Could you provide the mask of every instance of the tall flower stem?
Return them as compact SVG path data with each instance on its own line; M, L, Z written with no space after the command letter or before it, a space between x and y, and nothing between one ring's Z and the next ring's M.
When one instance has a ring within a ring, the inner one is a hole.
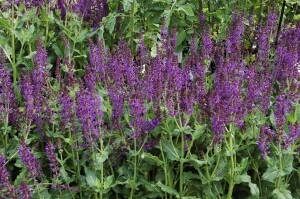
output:
M12 61L13 77L13 85L15 94L18 100L19 98L20 100L19 92L18 94L17 81L17 72L15 49L15 37L14 33L11 33L11 43L12 47L11 45L12 51ZM15 1L13 0L12 3L12 8L11 6L12 12L12 27L16 27L14 25L14 20L15 22L14 17L15 14L14 9L14 3Z
M136 185L136 181L137 169L137 152L136 148L137 150L137 144L136 135L134 132L134 169L133 180L133 184L131 189L130 198L131 199L133 199L133 196Z
M231 125L230 124L229 135L229 142L228 146L230 153L230 174L229 187L226 199L230 199L232 198L232 194L234 186L235 167L235 161L234 152L235 154L233 147L234 139L234 135L232 131Z
M130 38L130 46L133 53L134 51L134 46L133 42L134 32L134 7L135 1L133 0L131 3L131 19L130 23L131 21L130 28L131 33Z
M275 46L277 46L279 36L280 32L283 19L284 11L286 3L286 2L287 1L283 0L281 11L278 25L276 37L275 42Z
M279 156L279 172L282 172L283 167L282 160L282 151L280 143L278 144ZM280 188L281 176L279 175L280 176L276 179L275 184L275 188L278 189Z
M180 161L180 188L179 186L180 190L179 190L182 197L183 195L183 186L184 182L183 175L183 171L184 163L183 165L184 151L184 133L182 129L181 132L181 157L182 159Z

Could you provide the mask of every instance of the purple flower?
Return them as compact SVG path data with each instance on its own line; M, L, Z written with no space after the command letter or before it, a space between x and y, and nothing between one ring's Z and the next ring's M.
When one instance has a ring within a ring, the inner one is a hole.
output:
M242 60L241 45L242 36L243 32L243 16L238 14L236 10L235 10L232 21L226 44L226 51L227 55L224 60L223 55L224 57L223 47L219 47L216 51L216 64L217 66L214 79L215 84L211 94L210 101L212 112L212 116L213 132L215 136L215 141L220 141L222 138L222 134L224 131L224 127L230 123L234 123L240 128L243 124L243 120L245 116L246 112L246 108L244 103L243 94L243 87L245 72L244 74L245 69L244 64Z
M32 194L31 189L26 183L25 181L21 181L21 183L19 187L20 198L23 199L30 199L32 198Z
M24 112L25 116L25 120L27 124L29 124L33 121L34 117L35 108L34 101L34 96L33 91L34 93L34 88L32 80L32 75L28 72L22 76L20 85L22 96L23 94L24 102L25 111ZM30 128L30 126L26 127L29 128ZM29 129L26 130L29 131Z
M77 132L75 124L75 120L76 114L74 110L76 109L76 107L75 100L70 95L68 90L66 86L64 86L61 90L60 104L62 105L61 112L60 110L61 118L61 122L63 131L64 130L68 129L72 132Z
M29 177L36 178L43 177L41 166L36 156L33 156L35 155L31 153L31 149L28 147L26 145L24 137L22 137L20 146L18 150L21 160L25 166L29 173Z
M77 94L77 103L76 114L78 118L81 125L81 129L83 133L83 139L84 143L87 148L91 148L98 143L98 141L100 134L100 127L103 123L102 118L103 112L102 114L101 105L101 99L100 95L91 92L87 89L83 90L80 90Z
M285 150L288 150L293 143L295 143L298 138L300 138L300 128L298 123L297 122L293 125L290 125L289 127L289 131L283 135L283 138L284 146L283 146Z
M48 59L47 53L44 46L43 47L42 39L40 38L38 39L37 48L37 53L34 58L35 66L32 79L33 79L34 91L34 97L35 95L34 102L35 108L34 121L39 131L43 128L43 124L46 124L51 116L51 113L49 107L47 96L48 91L47 84L49 73L47 66L47 57Z
M146 109L144 101L144 99L142 98L137 94L133 95L132 95L130 100L129 101L129 105L131 117L131 125L133 129L134 135L132 135L136 138L139 138L141 133L142 127L144 123L145 119L144 117L146 113Z
M276 127L280 134L282 134L285 122L286 122L286 116L291 107L291 104L286 95L284 92L282 92L277 96L275 104L275 108L276 108L274 113L275 115L276 123Z
M262 126L260 132L260 134L258 140L258 147L261 152L262 152L261 156L265 159L270 152L270 148L269 143L272 142L275 135L275 134L270 128L266 126Z
M60 176L59 169L60 171L59 163L56 158L56 154L54 152L55 148L51 142L52 141L48 140L46 145L45 150L47 156L50 163L50 167L52 172L54 175L54 177L58 177Z
M6 161L5 157L4 157L0 155L0 189L2 190L6 190L6 195L11 197L12 198L16 198L16 191L13 185L10 183L9 178L10 175L9 174L6 167L5 166ZM0 196L1 198L1 194Z
M59 9L61 13L61 17L64 21L65 20L66 14L66 5L65 0L57 0L56 6L58 10Z

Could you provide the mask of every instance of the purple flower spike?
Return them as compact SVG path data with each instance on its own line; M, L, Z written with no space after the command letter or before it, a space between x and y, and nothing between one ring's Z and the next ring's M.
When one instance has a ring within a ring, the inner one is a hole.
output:
M29 177L36 178L43 177L41 166L36 156L33 156L35 155L31 153L31 149L28 147L26 145L24 137L22 137L20 146L18 150L21 160L25 166L29 173Z
M20 198L23 199L30 199L32 198L32 194L31 189L26 183L25 181L21 181L21 183L19 187Z
M56 154L54 152L55 148L51 142L52 141L48 140L45 148L45 151L49 161L50 161L50 166L52 173L53 171L54 177L58 177L60 176L59 169L60 169L59 167L59 163L56 158Z

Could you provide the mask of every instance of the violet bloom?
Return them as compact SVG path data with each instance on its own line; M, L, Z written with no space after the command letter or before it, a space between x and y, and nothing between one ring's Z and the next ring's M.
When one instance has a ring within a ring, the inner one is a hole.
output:
M32 80L32 74L31 74L28 72L22 76L20 86L22 95L24 99L24 103L25 111L24 110L26 124L28 124L28 127L26 128L30 128L30 125L34 118L35 107L34 102L34 96L33 91L34 93L34 88ZM27 133L29 130L30 129L26 129Z
M56 158L56 154L54 152L55 148L51 142L52 141L48 140L45 148L45 152L47 156L50 163L50 167L52 172L54 175L54 177L58 177L60 176L59 169L60 171L59 163Z
M76 11L77 12L81 15L85 22L91 22L92 27L97 28L98 28L103 17L107 16L108 12L108 5L107 0L100 0L102 1L96 0L79 0L75 3L74 7Z
M295 141L300 138L300 128L298 123L297 122L293 125L290 125L289 127L289 131L284 134L283 137L283 148L286 150L288 150Z
M274 113L275 115L276 123L276 127L280 134L284 133L283 132L284 125L286 121L286 116L291 107L291 103L290 102L287 98L286 94L282 92L276 97L275 108L276 108Z
M65 0L57 0L56 6L58 10L59 9L60 10L61 18L61 19L65 20L66 14L67 13L66 9L66 5Z
M31 188L27 185L25 181L21 181L21 183L19 187L20 198L23 199L31 199L32 197L32 193Z
M61 90L60 104L62 105L61 112L60 110L61 118L62 129L65 130L69 129L72 132L77 132L75 125L75 120L76 114L74 110L76 109L76 106L75 101L72 96L70 96L69 92L66 86L64 86Z
M270 148L269 144L272 142L275 135L275 134L270 128L266 126L262 126L260 132L260 134L258 138L258 147L261 152L262 152L261 156L264 158L266 158L270 152Z
M47 67L47 58L48 58L46 50L44 46L41 38L39 38L37 44L37 53L34 58L35 65L33 73L34 97L35 111L34 117L36 126L37 126L38 130L41 130L43 125L44 124L48 121L51 116L51 112L50 111L47 97L46 97L48 89L47 88L47 84L49 73L49 71Z
M243 93L244 74L245 68L242 59L241 44L243 32L243 16L239 14L235 11L233 15L233 19L231 25L226 44L226 49L227 57L223 58L224 53L222 47L217 49L216 64L217 66L214 79L215 85L213 89L210 101L212 109L212 114L213 132L215 136L215 141L219 141L222 140L222 135L224 131L224 126L228 125L232 122L241 128L246 113L246 109L244 104Z
M82 90L77 93L77 103L76 114L78 118L81 125L81 129L83 133L83 139L84 143L87 148L92 148L97 143L100 136L100 127L103 123L102 118L103 114L101 108L101 98L98 94L90 92L88 89L84 89L86 90Z
M31 150L28 146L27 148L24 137L22 137L20 146L18 150L21 160L28 171L29 173L29 177L32 178L36 178L43 177L41 166L36 156L32 153L31 154Z
M145 120L144 115L145 117L146 111L145 104L143 99L133 95L129 102L130 113L132 118L131 119L131 125L133 129L134 135L135 138L139 138L141 135L142 126Z
M10 175L9 174L6 167L5 166L6 161L5 157L4 157L0 155L0 190L6 190L5 192L7 196L10 196L12 198L16 198L16 191L13 185L10 183L9 178ZM0 196L1 198L1 194Z
M260 96L260 101L259 105L261 106L262 110L265 114L270 106L270 99L272 92L272 85L274 80L273 80L271 72L271 65L269 57L270 55L270 50L271 46L270 45L271 33L275 31L276 26L277 18L276 14L274 12L270 12L268 16L268 20L264 26L259 26L258 44L258 52L257 57L255 63L256 66L259 66L255 69L256 71L257 79L264 79L264 81L253 82L257 85L257 93L259 98Z

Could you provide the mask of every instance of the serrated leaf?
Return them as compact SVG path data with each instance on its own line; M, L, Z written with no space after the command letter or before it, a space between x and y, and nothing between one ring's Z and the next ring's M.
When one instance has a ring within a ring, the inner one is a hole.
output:
M259 194L259 190L256 184L249 182L248 186L250 187L250 191L252 195L253 196L257 196L258 198Z
M251 177L249 175L245 174L241 175L239 175L235 176L234 180L236 184L241 184L239 183L245 182L250 183L251 181Z
M158 166L163 165L163 161L160 160L157 156L153 156L153 155L149 153L143 152L143 155L142 153L141 158L145 159L143 158L149 159L154 161Z
M123 0L123 7L125 12L129 12L127 11L131 10L131 3L134 1L132 0Z
M192 136L192 140L194 141L200 138L201 136L204 132L207 125L205 124L203 125L197 125L194 132Z
M279 172L276 168L272 167L270 169L269 167L263 175L262 177L265 181L266 180L270 182L274 182L275 179L279 176Z
M290 191L284 188L280 188L282 189L275 189L272 193L273 197L276 199L293 199L293 198Z
M101 185L100 182L95 173L87 168L85 168L86 179L87 183L89 186L90 187L95 191L98 192L101 190L99 189Z
M2 18L0 18L0 26L1 26L7 30L10 30L12 28L10 24L6 19Z
M114 178L114 175L109 175L111 176L106 177L104 181L104 189L110 189Z
M180 159L179 154L178 156L179 152L176 148L172 147L174 146L168 141L163 141L162 144L162 148L165 153L166 151L167 156L170 160L177 161L181 160Z
M192 7L188 4L184 5L179 6L179 9L185 12L186 15L190 16L194 16L194 13Z
M161 190L177 197L179 197L179 193L173 188L170 187L163 184L159 181L158 180L157 184L161 189Z
M111 14L107 20L106 24L106 28L107 28L110 34L112 34L115 27L116 21L116 16L112 16Z

